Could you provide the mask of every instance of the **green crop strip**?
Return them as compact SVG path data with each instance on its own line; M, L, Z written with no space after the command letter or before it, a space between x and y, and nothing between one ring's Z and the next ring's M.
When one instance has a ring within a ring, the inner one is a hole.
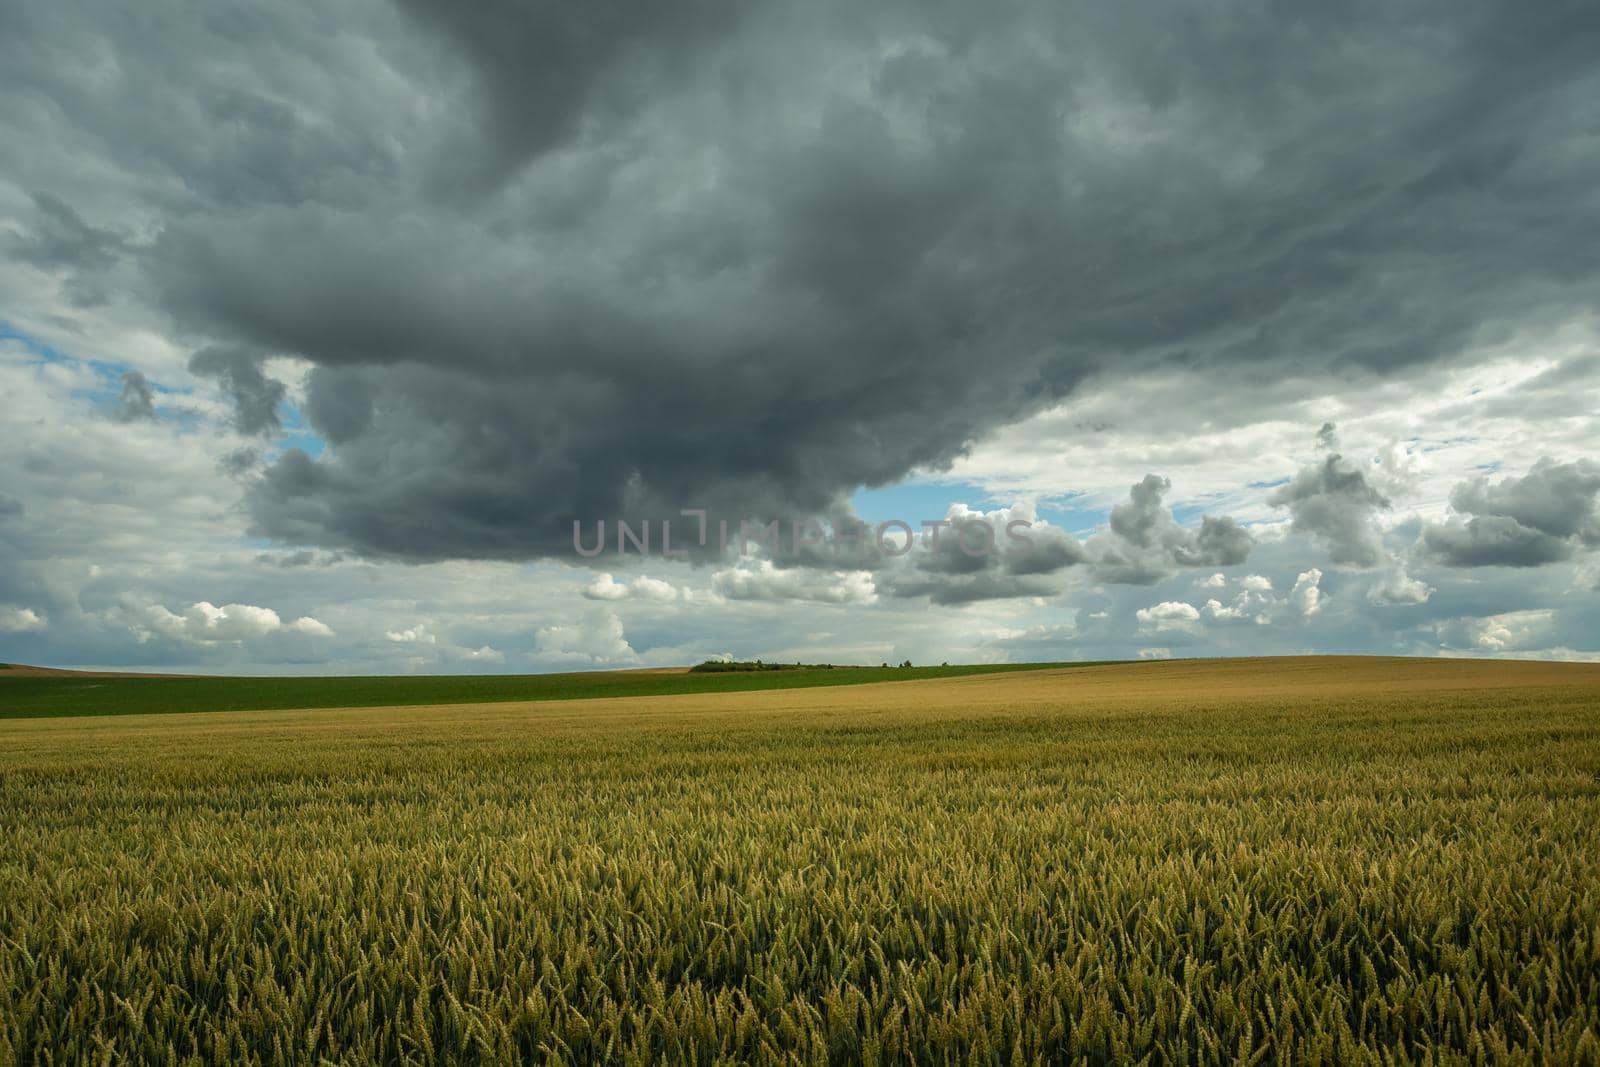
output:
M125 678L85 675L48 677L0 675L0 719L95 715L484 703L751 691L912 680L1098 664L996 664L929 667L846 667L758 672L667 674L628 672L526 675L322 677L261 677Z

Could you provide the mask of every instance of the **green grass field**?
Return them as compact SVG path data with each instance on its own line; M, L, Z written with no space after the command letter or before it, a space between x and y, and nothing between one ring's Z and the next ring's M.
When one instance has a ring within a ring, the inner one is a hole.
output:
M993 664L903 668L858 666L764 672L686 673L632 671L513 675L437 676L252 677L125 677L82 675L37 676L0 670L0 719L60 716L485 703L747 691L951 677L1074 664Z
M1600 671L1583 666L1329 659L1142 664L835 687L553 703L332 711L25 719L0 723L0 1062L1218 1063L1596 1063L1600 1045Z

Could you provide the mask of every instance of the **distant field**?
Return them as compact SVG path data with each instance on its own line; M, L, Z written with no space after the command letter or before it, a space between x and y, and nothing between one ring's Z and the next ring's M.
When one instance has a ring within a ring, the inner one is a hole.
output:
M0 1062L109 1062L1132 1063L1597 1062L1600 1045L1600 667L1570 665L1326 658L1133 664L847 686L578 701L179 716L44 718L0 723Z
M845 667L765 672L687 674L680 672L630 671L524 675L332 677L140 677L88 674L34 675L0 669L0 719L57 716L456 704L645 696L861 684L889 680L930 679L1074 665L1070 664L1006 664L935 667Z

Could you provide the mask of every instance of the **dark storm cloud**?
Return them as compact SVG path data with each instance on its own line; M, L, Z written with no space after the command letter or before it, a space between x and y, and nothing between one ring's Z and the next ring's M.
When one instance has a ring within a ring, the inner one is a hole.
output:
M27 122L62 124L28 174L126 172L125 184L93 195L146 218L154 238L133 251L154 301L229 357L199 361L233 393L243 426L269 429L276 399L250 352L296 355L312 362L305 414L330 445L317 459L290 449L252 487L258 530L277 539L415 560L571 554L571 521L674 516L685 506L764 518L823 511L854 489L950 462L976 437L1054 401L1091 375L1113 378L1167 365L1253 368L1260 377L1375 374L1452 355L1489 332L1568 317L1592 302L1600 241L1600 167L1591 143L1600 91L1600 24L1587 4L1276 5L918 4L881 1L806 5L703 3L679 9L556 4L220 7L201 21L180 8L141 4L139 19L29 13L0 48L0 76ZM1233 559L1246 547L1240 530L1213 523L1182 548L1185 559ZM1119 575L1131 581L1183 560L1158 538L1155 547L1127 539ZM49 55L112 56L105 79L72 78Z
M337 553L327 553L306 549L291 552L265 553L256 556L256 562L264 565L289 569L307 567L326 567L333 566L343 561L343 557Z
M153 391L144 375L137 370L124 373L121 380L121 390L115 416L123 421L131 421L156 418L153 400Z
M287 390L282 383L267 377L261 371L259 355L237 346L211 346L195 353L189 360L188 368L194 374L215 379L234 405L234 423L244 434L260 434L280 429L278 410Z
M1116 584L1154 584L1183 568L1232 566L1247 560L1253 541L1250 534L1229 517L1204 516L1198 532L1182 527L1162 500L1171 487L1170 480L1152 473L1131 488L1129 500L1112 508L1108 533L1090 539L1089 546L1094 558L1094 573L1099 580Z
M249 475L255 470L261 461L261 450L251 447L241 447L222 456L217 462L218 469L231 477L241 478Z
M984 513L957 506L948 514L945 524L924 529L906 556L881 560L874 572L874 583L881 593L898 598L928 597L934 604L951 605L985 600L1056 595L1062 591L1066 570L1089 561L1089 554L1081 543L1059 528L1033 520L1031 514L1005 509Z
M1523 477L1506 477L1495 483L1481 477L1457 486L1450 498L1456 516L1446 523L1425 525L1422 535L1423 550L1440 562L1452 566L1534 566L1569 559L1581 548L1600 546L1600 520L1595 506L1600 490L1600 466L1589 460L1559 463L1547 457L1537 461Z
M824 599L814 590L826 590L829 597L847 596L869 588L892 598L929 598L936 604L959 604L981 600L1054 595L1063 589L1063 571L1091 559L1083 544L1061 529L1034 519L1031 510L1002 508L985 513L957 504L940 520L903 520L881 525L865 523L845 507L795 526L779 523L766 537L758 526L748 527L748 540L731 540L731 554L749 553L734 570L719 572L715 588L731 599ZM840 575L870 575L871 584L841 582Z
M1486 400L1480 408L1483 417L1518 419L1532 417L1542 422L1558 419L1586 419L1592 416L1596 406L1595 390L1600 381L1600 353L1586 352L1565 359L1530 379L1520 383L1514 391Z
M1390 500L1373 485L1365 472L1339 454L1335 453L1300 470L1294 478L1269 496L1269 504L1290 510L1293 530L1312 535L1325 545L1333 562L1365 567L1375 566L1384 559L1381 535L1375 523L1376 512L1390 508Z
M399 0L399 5L429 33L442 35L460 49L477 80L479 109L470 150L446 162L442 180L466 181L475 187L500 180L533 157L615 121L639 109L660 91L660 83L680 76L709 38L730 31L745 3L741 0L693 0L667 5L648 0L630 0L600 5L572 0L485 0L467 5L431 0Z
M125 237L111 230L91 225L72 206L56 195L37 191L31 194L33 213L24 221L25 228L4 242L3 248L16 260L41 269L60 272L62 291L71 304L83 308L105 301L104 275L118 260L125 247Z
M7 243L10 254L27 263L46 268L63 267L76 271L104 270L114 263L124 242L115 232L90 225L72 207L55 195L36 191L32 196L35 211L30 228Z
M1198 529L1183 528L1163 501L1171 480L1152 474L1130 488L1129 500L1112 508L1108 529L1081 542L1057 527L1032 521L1031 515L1004 509L986 514L957 507L948 515L948 525L923 532L906 556L879 561L873 577L880 591L895 597L929 597L934 604L953 604L992 599L1057 595L1064 589L1068 569L1082 567L1094 581L1114 585L1151 585L1186 569L1225 567L1245 562L1254 543L1250 534L1229 517L1204 516Z
M1203 516L1201 527L1192 542L1178 547L1174 553L1175 563L1182 567L1207 566L1230 566L1245 563L1254 539L1230 517Z
M0 521L22 517L25 510L21 501L5 493L0 493Z
M1004 560L1004 571L1015 576L1046 575L1088 561L1089 555L1082 545L1069 535L1055 527L1038 526L1029 528L1018 544L1009 545Z
M911 558L916 569L930 575L960 575L995 569L1014 576L1046 575L1089 560L1081 544L1059 528L1020 517L1004 510L987 515L966 511L954 512L946 525L929 529Z
M879 591L893 597L902 598L926 597L933 605L952 606L989 600L1055 596L1062 591L1062 583L1041 575L1013 575L986 568L971 574L955 576L940 576L910 572L896 572L874 579Z

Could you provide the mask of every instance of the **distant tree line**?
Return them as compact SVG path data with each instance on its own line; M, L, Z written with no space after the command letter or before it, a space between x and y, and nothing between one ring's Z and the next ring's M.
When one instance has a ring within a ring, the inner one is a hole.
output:
M769 662L758 659L753 661L723 660L707 660L690 668L690 673L712 673L811 670L832 670L841 666L829 663ZM912 662L908 659L897 665L901 668L909 668L913 666ZM883 668L888 668L890 664L886 662L879 665Z
M705 661L690 668L691 673L716 673L795 670L834 670L835 664L806 664L799 662L768 662L758 659L753 661L719 660Z

